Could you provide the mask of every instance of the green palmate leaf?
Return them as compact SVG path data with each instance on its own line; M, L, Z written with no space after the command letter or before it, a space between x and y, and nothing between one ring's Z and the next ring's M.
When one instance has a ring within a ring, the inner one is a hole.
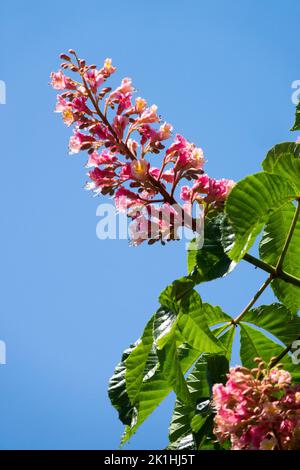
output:
M164 311L160 314L161 323L168 332L162 338L159 334L157 341L157 345L159 349L158 354L164 376L175 392L178 398L186 404L190 403L190 399L188 389L185 382L177 355L177 342L182 340L201 353L204 352L219 352L223 350L222 343L218 342L216 338L210 331L207 322L205 310L203 308L201 299L198 293L193 290L185 290L185 295L182 297L182 288L178 290L173 288L168 291L167 301L165 290L164 295L160 297L160 301L166 303L177 311L177 316L173 313L171 320L168 312ZM221 316L220 310L215 316ZM225 315L223 312L222 319Z
M177 317L180 310L181 297L191 294L192 285L187 278L174 283L165 290L160 297L162 302L169 307L162 306L148 323L141 338L135 345L134 349L122 359L122 376L115 374L111 381L120 388L129 401L130 405L126 402L127 409L126 420L121 413L120 418L127 426L122 442L124 444L142 423L168 394L173 389L184 400L188 400L188 392L183 375L188 370L199 355L199 351L195 351L182 341L176 328ZM123 408L124 400L119 403L119 396L116 396L113 404L118 410ZM122 384L118 383L122 378ZM124 376L127 382L124 383Z
M209 329L205 313L205 308L203 308L200 296L197 292L193 291L190 296L185 296L181 304L180 314L177 321L177 327L185 341L192 347L202 353L202 352L215 353L225 351L222 345L211 332Z
M289 201L295 199L295 189L287 180L280 176L262 172L247 177L238 183L232 190L226 202L226 211L228 216L227 225L231 225L231 231L234 235L234 241L228 255L232 260L239 261L251 247L255 239L262 229L268 218L271 213L281 207Z
M176 441L169 444L167 448L167 450L195 450L195 444L192 433L183 438L180 438Z
M286 349L276 343L262 332L255 329L245 323L240 323L241 331L241 347L240 354L243 365L250 368L254 367L253 358L258 357L262 358L268 364L271 358L279 356ZM286 354L279 362L291 373L295 382L300 382L300 374L299 365L292 362L292 358Z
M273 304L269 305L265 305L252 309L245 314L241 323L241 356L244 366L253 367L252 359L256 356L261 357L267 362L273 357L277 356L290 347L295 340L300 337L300 317L293 315L283 304ZM279 361L291 372L295 381L300 381L300 371L298 366L292 362L292 358L287 354ZM284 347L274 342L270 337L270 334L277 341L283 343ZM253 328L249 325L259 327L259 331Z
M193 290L194 282L188 277L175 282L164 290L160 297L161 306L148 323L141 337L130 350L126 351L111 381L110 394L113 404L119 412L121 421L127 426L122 442L126 442L143 422L169 393L172 389L185 406L190 406L190 391L186 384L184 375L202 352L217 353L222 352L226 354L225 348L230 346L229 342L219 341L210 330L210 326L228 323L231 319L218 307L213 307L208 304L203 304L198 293Z
M276 343L261 332L244 323L240 324L241 331L240 338L241 344L240 355L243 365L250 368L256 367L253 361L254 358L259 357L268 363L272 357L279 355L283 350L284 348Z
M177 399L174 410L169 430L170 449L180 449L185 443L189 442L189 448L196 449L205 441L205 437L212 432L212 416L213 412L210 405L211 389L211 380L215 382L224 382L225 376L228 371L229 364L226 358L220 355L213 355L203 354L196 363L192 371L187 378L186 382L189 389L191 402L189 405L184 404L181 400Z
M174 409L169 429L169 437L170 443L176 443L177 449L180 444L181 440L186 439L189 435L191 438L191 444L195 447L191 426L191 422L194 416L194 409L192 406L188 406L179 400L177 400Z
M156 345L159 349L163 349L170 340L176 331L177 325L177 319L178 317L174 310L169 309L162 306L156 313L154 318L153 329L153 337L155 341Z
M205 302L202 305L203 310L205 315L208 326L213 326L226 323L231 322L232 318L229 315L222 311L222 309L218 306L213 306L210 304Z
M224 447L222 446L216 441L216 437L213 432L214 422L214 416L210 415L202 427L201 426L200 432L197 433L197 449L200 450L224 450Z
M191 402L189 391L184 377L180 362L179 356L177 351L176 336L176 330L174 329L169 341L162 350L158 351L158 356L162 367L162 371L165 378L167 382L172 388L176 394L176 395L183 403L188 404Z
M170 285L165 288L162 292L159 297L159 301L162 306L166 307L171 310L172 310L176 313L178 313L180 305L179 301L184 297L190 293L193 289L196 283L194 279L188 276L187 276L175 281Z
M221 355L209 355L207 358L207 372L206 376L208 384L210 389L210 393L212 393L212 386L216 383L226 383L226 375L229 368L229 364L228 360L225 356Z
M228 213L223 214L225 215L220 226L221 232L221 242L225 252L228 254L234 246L235 240L235 233L234 233L232 225L227 214Z
M242 323L244 322L251 323L265 330L277 338L287 346L293 342L300 334L300 317L291 314L291 312L282 304L275 303L270 305L262 305L247 312L243 317Z
M124 444L127 440L131 438L138 428L157 407L168 394L172 391L172 387L167 381L160 368L159 367L150 378L144 380L141 388L137 405L137 412L132 421L131 425L127 426L124 435L122 442ZM180 365L183 374L185 374L195 361L199 355L199 353L183 343L178 349L177 353L179 357Z
M131 346L123 352L122 358L120 362L116 367L113 375L109 382L108 393L112 404L118 412L119 418L123 424L129 425L131 424L134 410L126 389L126 368L125 363L128 358L132 352L137 348L137 344Z
M235 267L235 263L228 257L224 250L221 240L221 228L220 228L224 218L224 214L221 214L206 222L204 230L204 243L202 247L198 249L195 241L191 241L188 253L188 272L191 274L198 284L202 282L209 281L226 275Z
M212 333L222 344L226 352L224 353L229 361L231 357L232 348L235 332L235 328L231 323L232 317L223 312L219 306L213 306L207 303L203 303L203 309L205 313L206 319L208 325L211 329Z
M285 205L271 215L266 225L260 245L260 255L262 260L274 266L276 266L282 252L285 242L295 211L295 206L291 203ZM295 314L300 308L300 288L279 279L274 279L271 284L275 294L281 302L282 302ZM300 220L298 220L287 252L284 259L283 270L297 277L300 277Z
M150 354L153 347L153 325L155 316L153 316L148 323L140 340L137 345L128 356L125 361L126 365L125 369L126 387L127 393L132 404L136 404L135 403L140 391L144 377L149 370L145 370L148 363ZM155 366L155 362L150 369Z
M226 351L225 356L229 361L231 359L233 343L235 335L236 327L235 329L234 325L229 325L231 326L227 327L226 331L224 331L224 326L219 327L212 330L213 334L217 337L222 344Z
M265 171L279 175L289 180L294 186L299 196L300 194L300 145L296 143L292 142L285 142L274 146L267 154L265 159L262 164L263 168Z
M293 127L292 126L291 131L295 131L300 130L300 102L299 102L296 108L295 119L295 121Z
M193 433L195 433L199 432L201 428L203 428L204 425L208 417L208 415L196 414L198 415L194 415L191 421L190 426L191 429ZM206 401L204 401L205 406L206 405Z

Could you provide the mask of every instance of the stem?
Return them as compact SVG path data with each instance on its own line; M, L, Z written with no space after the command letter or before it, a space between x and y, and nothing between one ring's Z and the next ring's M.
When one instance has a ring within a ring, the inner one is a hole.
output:
M270 275L262 285L248 304L243 310L236 318L232 320L232 324L235 325L237 325L245 314L246 314L255 303L264 291L268 286L273 279L273 275L271 273Z
M297 201L297 205L291 225L285 241L285 243L281 254L276 266L276 271L279 272L282 270L283 263L290 244L298 219L300 211L300 197Z
M276 267L275 267L256 258L249 254L245 254L243 258L244 260L253 265L273 275L274 278L279 278L285 281L298 287L300 287L300 279L293 275L289 274L282 270L277 271Z
M274 266L270 265L267 263L247 253L246 253L243 258L243 259L256 267L257 267L269 273L274 275L276 274L276 270Z
M271 368L278 364L283 357L290 352L291 349L294 342L295 341L300 340L300 336L297 336L294 341L289 345L277 356L270 362L269 367Z

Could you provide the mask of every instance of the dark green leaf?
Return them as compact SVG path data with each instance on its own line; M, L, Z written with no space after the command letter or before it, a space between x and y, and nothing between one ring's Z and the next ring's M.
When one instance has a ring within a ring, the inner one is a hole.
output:
M131 425L126 427L125 433L122 442L124 444L135 433L138 428L172 390L172 388L165 378L161 370L157 369L152 377L147 380L144 380L141 389L137 406L137 415ZM179 355L181 369L184 375L195 361L199 355L199 352L194 350L183 343L178 349L177 355Z
M116 367L114 373L109 382L108 393L112 404L117 410L119 414L119 418L123 424L129 425L131 423L134 410L127 392L126 387L126 382L125 378L126 372L126 368L125 363L130 355L135 349L138 345L133 345L123 352L122 358L120 362Z
M180 314L177 321L178 329L185 340L192 347L201 353L205 352L209 353L224 352L224 349L222 345L210 331L207 322L205 312L199 294L195 291L190 295L185 297L183 302L181 304Z
M284 348L276 343L261 332L244 323L240 324L241 332L240 339L241 337L241 345L240 354L243 365L249 368L257 367L256 366L253 360L254 358L259 357L268 364L271 358L277 356L282 352Z
M191 274L198 284L202 282L209 281L226 275L235 267L235 263L229 258L225 252L221 242L221 231L220 226L224 218L224 214L221 214L216 217L206 222L204 230L204 244L200 249L196 249L197 246L195 241L191 241L188 253L188 272Z
M206 435L210 433L212 428L212 422L211 417L213 413L210 402L212 383L224 382L229 366L228 360L224 356L218 355L203 354L196 363L192 371L187 378L186 382L189 389L191 401L190 405L186 405L182 401L177 399L169 430L169 438L173 449L178 449L182 442L188 439L194 442L196 448L206 440Z
M296 143L292 142L285 142L274 146L267 154L265 159L262 164L265 171L279 175L289 180L291 184L295 187L297 193L300 194L300 145Z
M238 183L232 190L226 202L226 211L229 218L227 223L231 223L231 229L234 234L234 239L233 246L228 254L234 261L239 261L251 247L255 239L262 229L269 217L271 213L281 207L289 201L295 199L295 189L291 186L287 180L277 175L262 172L247 177Z
M295 117L295 121L293 127L292 126L291 131L295 131L300 130L300 102L299 102L296 108Z
M153 329L154 315L148 323L140 340L135 348L131 352L128 356L125 362L126 368L126 386L127 392L132 404L135 404L137 398L141 388L144 377L148 371L146 369L147 361L148 363L150 353L153 347ZM152 363L152 368L154 365Z
M277 338L287 346L293 342L300 334L300 317L291 314L291 312L282 304L275 304L268 305L262 305L247 312L243 317L242 323L244 322L251 323L265 330Z
M282 252L285 242L295 211L295 206L291 203L285 205L271 215L266 225L260 245L260 255L263 261L275 266ZM279 279L275 279L272 283L272 287L276 296L282 302L295 314L300 308L300 288ZM284 259L283 270L290 274L300 278L300 220L298 220L294 233L287 252Z
M158 355L161 366L162 372L167 382L172 388L176 394L176 395L182 402L186 404L190 404L191 400L189 392L183 373L181 366L179 357L177 352L176 337L176 332L174 329L168 342L162 350L158 351Z

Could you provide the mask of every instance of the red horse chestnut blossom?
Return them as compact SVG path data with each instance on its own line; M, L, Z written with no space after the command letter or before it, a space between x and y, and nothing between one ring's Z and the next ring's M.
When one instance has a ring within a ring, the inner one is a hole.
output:
M254 360L259 363L257 368L251 370L240 366L231 369L225 386L221 384L214 384L213 389L213 399L216 412L214 432L221 443L229 439L231 443L231 450L300 450L300 385L291 385L291 374L284 370L279 367L270 370L266 369L266 365L258 358Z
M167 145L173 129L169 123L160 121L156 105L148 106L147 101L141 97L133 98L134 89L130 78L125 77L114 91L104 83L116 70L110 59L106 59L102 68L98 69L95 65L87 65L85 60L80 59L73 50L69 50L69 54L61 54L62 63L59 71L51 74L51 83L54 89L62 92L57 98L55 111L62 114L62 119L67 126L74 125L74 131L69 142L69 149L71 154L88 151L87 164L89 181L85 187L97 194L113 196L118 210L126 211L133 222L130 232L135 245L146 239L151 243L160 240L177 239L177 227L184 226L197 231L197 222L192 216L194 203L204 206L204 215L213 209L221 208L234 183L230 180L216 180L204 174L204 155L202 150L177 133L173 142ZM71 78L62 71L67 70L75 73L76 78ZM179 205L175 198L177 193L185 203ZM185 181L191 181L191 186L181 184ZM163 155L158 165L158 154Z

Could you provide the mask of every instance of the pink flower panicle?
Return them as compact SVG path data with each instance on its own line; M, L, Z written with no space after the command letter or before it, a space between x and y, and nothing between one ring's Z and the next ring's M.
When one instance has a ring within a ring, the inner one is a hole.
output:
M280 365L268 371L264 362L257 358L254 360L259 363L257 368L251 369L239 366L230 369L226 385L218 384L213 385L213 401L216 412L214 432L218 440L222 443L229 439L231 443L231 450L300 450L300 385L291 385L291 377L290 373L282 369Z
M99 194L114 196L117 209L123 208L134 223L133 229L138 226L145 235L147 231L145 227L151 222L156 228L150 237L144 238L151 242L165 239L177 239L173 222L180 219L180 224L194 228L193 223L187 222L182 216L187 205L191 208L194 202L205 205L205 213L214 208L221 208L234 183L230 180L216 180L208 177L203 170L205 161L203 151L177 133L171 145L165 145L171 136L173 128L169 123L160 121L156 105L148 105L146 100L141 97L133 98L134 89L130 78L124 78L119 86L113 90L105 83L116 70L109 58L105 60L101 69L93 65L87 65L85 60L80 59L72 49L68 54L61 54L61 70L51 73L51 83L54 89L61 92L57 97L56 112L61 113L63 121L67 126L74 126L74 130L69 142L69 149L71 154L87 151L88 155L87 165L89 181L85 188ZM180 208L172 211L171 206L177 204L174 196L177 190L185 204ZM172 214L173 228L161 222L164 213ZM151 157L162 153L161 165L152 166ZM76 79L65 75L64 69L76 73ZM158 221L152 216L155 206L158 213ZM182 185L183 180L192 181L191 186ZM143 209L147 209L143 214L143 221L137 214Z

